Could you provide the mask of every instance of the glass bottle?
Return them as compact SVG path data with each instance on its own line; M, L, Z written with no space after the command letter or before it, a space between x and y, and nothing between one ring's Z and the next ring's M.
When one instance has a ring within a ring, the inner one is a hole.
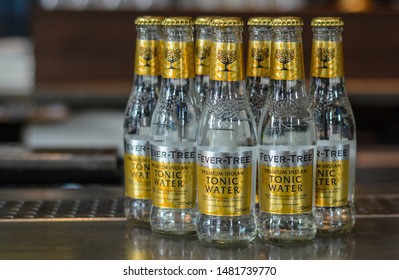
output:
M247 95L253 112L256 126L256 130L258 129L259 121L262 109L265 105L266 97L269 89L270 77L270 62L271 40L271 28L272 17L253 17L248 20L249 32L249 38L247 60L247 65L246 74L247 72L246 85ZM256 183L256 209L258 212L259 206L259 190L258 179ZM256 177L258 178L258 171Z
M210 89L208 98L202 114L197 137L197 167L198 189L198 204L199 210L197 228L197 233L200 241L222 245L244 245L254 240L256 236L255 202L256 156L256 130L252 111L246 94L243 64L242 30L243 22L241 18L227 17L213 19L211 25L213 29L211 54Z
M170 17L164 19L164 51L162 67L162 83L160 95L151 123L151 169L152 201L150 224L153 231L162 234L182 235L195 234L196 230L196 215L197 211L196 196L196 175L195 168L196 134L198 125L197 110L193 97L194 87L194 60L193 19L189 17Z
M262 108L265 104L266 96L268 92L270 79L270 62L271 40L271 26L272 18L268 17L253 17L248 20L249 32L249 39L247 61L247 72L246 85L247 93L254 116L256 125L258 126Z
M149 218L151 205L150 162L150 129L151 119L156 103L160 87L160 69L159 65L160 45L159 41L162 33L162 17L145 16L143 17L137 17L135 21L137 33L135 60L135 72L133 86L125 111L124 124L124 146L125 154L124 158L125 170L125 195L124 208L127 219L136 222L140 222L149 223Z
M324 17L312 19L313 33L311 64L310 95L316 125L317 139L316 195L315 193L316 219L319 233L339 234L350 231L355 223L355 212L354 197L356 162L356 125L352 109L346 91L344 76L342 34L344 22L341 18Z
M208 96L209 86L209 72L211 44L212 29L210 25L213 17L198 17L195 21L196 28L195 45L195 62L195 71L196 75L195 80L195 93L196 103L199 109L200 114L205 104L206 97Z
M259 168L260 208L258 222L258 233L261 239L276 242L298 242L313 239L316 234L316 225L313 212L314 200L314 182L316 138L315 124L311 113L310 104L305 89L302 38L302 30L303 20L298 17L281 17L273 19L271 58L271 82L268 97L268 105L262 114L259 126Z

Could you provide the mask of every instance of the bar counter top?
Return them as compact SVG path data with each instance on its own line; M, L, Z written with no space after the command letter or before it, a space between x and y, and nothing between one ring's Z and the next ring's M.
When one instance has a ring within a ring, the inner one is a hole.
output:
M196 259L203 260L230 259L303 260L329 259L382 260L399 259L399 194L396 187L386 188L384 194L360 192L357 197L359 202L356 225L354 231L344 236L317 237L312 241L306 243L285 245L268 243L257 240L247 247L233 248L222 248L203 244L195 236L187 237L170 237L152 233L149 227L129 224L124 217L122 209L123 191L121 187L108 188L95 186L83 189L54 189L48 188L16 189L0 189L0 259L75 260L95 260L108 259L112 260L147 259ZM75 209L74 215L66 215L68 205ZM88 213L76 211L79 207L93 210ZM46 208L48 213L40 213L39 208ZM53 209L64 213L55 213L48 215Z
M118 260L125 259L159 259L189 259L211 260L216 259L265 259L269 260L322 259L354 259L359 260L378 259L386 260L399 258L399 235L398 218L362 218L357 221L356 228L353 233L342 237L317 238L309 243L302 244L280 245L265 243L257 240L246 248L220 248L204 245L195 237L176 238L163 236L152 233L149 228L129 227L126 222L121 220L95 221L20 222L2 223L0 229L0 259L37 259L41 260L66 259L93 259L97 260L106 259Z

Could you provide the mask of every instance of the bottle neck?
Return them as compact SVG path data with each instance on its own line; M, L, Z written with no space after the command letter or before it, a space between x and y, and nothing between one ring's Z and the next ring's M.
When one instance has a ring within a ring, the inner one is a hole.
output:
M271 48L272 30L270 26L251 26L249 29L249 39L247 59L247 68L246 72L248 79L252 79L250 77L270 77L270 56Z
M299 26L279 26L273 28L271 51L271 62L270 60L271 76L271 80L288 81L295 81L304 80L304 70L302 38L301 33L303 28Z
M272 27L270 26L250 26L249 29L249 40L252 41L271 41L272 39Z
M194 30L193 26L189 25L185 26L165 26L164 29L164 41L186 42L192 42L194 41L193 34L193 30Z
M343 56L342 37L342 33L343 27L313 27L313 34L312 49L311 60L311 74L312 80L315 78L323 78L339 80L344 78Z
M198 25L196 28L196 39L199 40L211 40L212 38L212 27L208 25Z
M137 30L136 48L135 55L135 76L137 81L137 76L154 76L154 81L156 77L160 75L160 59L162 50L161 49L160 40L162 31L161 26L153 25L148 26L137 26L136 30Z
M272 28L272 40L276 42L302 42L302 27L300 26L277 26Z
M193 65L194 57L194 49L193 26L189 25L190 26L164 26L164 48L162 64L162 79L191 79L195 77L194 64Z
M242 28L239 26L228 26L226 27L215 27L213 30L211 52L210 79L218 81L233 82L244 81L243 64Z
M196 27L195 57L195 71L196 75L209 76L210 68L209 69L210 61L211 47L212 31L212 27L207 25L200 25Z
M242 43L242 36L243 28L240 26L228 26L224 27L214 27L213 29L212 40L213 42L234 43Z
M161 38L162 30L162 26L158 25L149 25L143 26L145 25L141 25L136 27L137 36L136 39L139 40L160 40Z
M342 34L343 28L341 27L336 26L334 27L315 27L312 29L313 33L313 40L324 41L333 41L338 42L342 41Z

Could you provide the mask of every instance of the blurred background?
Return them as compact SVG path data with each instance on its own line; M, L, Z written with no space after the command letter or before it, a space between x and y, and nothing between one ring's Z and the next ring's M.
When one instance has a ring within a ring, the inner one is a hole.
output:
M364 184L397 182L399 178L399 106L399 37L397 33L399 26L399 0L40 0L0 0L0 186L10 185L63 184L73 186L83 183L107 183L122 186L122 166L123 144L122 138L124 109L132 85L135 41L134 18L140 15L152 15L175 16L226 15L243 17L295 15L303 17L305 22L303 35L306 75L308 79L312 36L310 24L312 18L318 16L341 16L344 20L344 53L346 82L350 100L357 120L358 138L358 184ZM243 38L247 41L247 31Z

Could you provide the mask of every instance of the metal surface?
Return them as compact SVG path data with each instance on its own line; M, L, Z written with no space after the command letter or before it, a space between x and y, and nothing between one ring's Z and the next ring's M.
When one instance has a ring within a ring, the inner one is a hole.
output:
M318 236L315 240L304 244L276 245L262 242L257 240L248 247L240 248L220 248L204 245L195 237L186 238L182 237L176 238L154 234L150 229L136 226L129 226L126 221L112 220L108 222L96 221L77 221L72 219L68 222L44 222L36 223L18 222L0 223L0 259L93 259L97 260L104 259L157 259L161 260L170 259L295 259L399 259L399 230L397 218L365 218L358 220L354 232L349 235L322 238Z
M126 221L123 215L123 188L119 187L108 188L96 185L78 189L45 189L41 188L23 189L0 189L0 259L133 259L305 259L399 259L399 212L398 208L399 193L369 194L360 192L357 198L357 219L355 229L352 233L342 236L318 237L313 241L303 244L280 245L265 243L257 240L246 248L221 248L204 245L195 237L176 237L164 236L152 233L150 228L131 224ZM398 189L379 186L379 191Z
M39 220L49 219L53 220L60 219L83 219L87 218L91 219L114 218L124 218L123 202L123 198L119 197L98 198L90 199L71 199L41 200L18 200L14 201L0 200L0 220L30 220L41 219ZM358 218L370 216L378 216L385 217L394 216L399 217L399 194L393 194L391 195L361 195L356 200L356 209Z
M357 217L367 217L368 215L375 216L394 216L399 217L399 194L384 194L380 195L363 195L359 196L356 200L356 209Z
M105 218L124 217L123 206L123 199L113 198L111 199L101 199L82 200L78 199L72 200L57 200L45 201L41 200L31 201L26 201L22 200L16 201L0 201L0 219L58 219L77 218L81 219L86 218Z

